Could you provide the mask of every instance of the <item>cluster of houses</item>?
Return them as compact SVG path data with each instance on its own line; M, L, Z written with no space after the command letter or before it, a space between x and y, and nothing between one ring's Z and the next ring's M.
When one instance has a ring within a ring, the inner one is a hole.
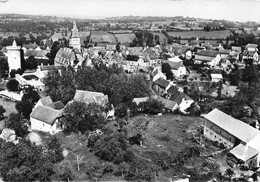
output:
M242 70L245 66L245 60L250 59L256 64L259 64L258 46L255 44L248 44L242 52L242 47L234 47L230 50L224 49L221 44L215 45L208 45L196 40L187 45L173 44L164 46L158 45L154 47L127 47L120 45L95 46L87 48L81 48L81 36L74 21L71 37L70 35L70 47L65 47L59 49L54 60L54 65L42 65L34 72L26 72L22 75L15 75L21 85L31 85L35 87L40 91L44 89L44 85L41 80L49 70L59 69L63 66L71 66L76 69L80 66L92 66L102 64L109 66L113 64L117 64L123 68L127 73L134 74L140 72L147 74L147 78L151 83L154 94L151 98L161 102L164 106L164 110L172 112L178 111L184 114L188 114L188 110L195 101L190 97L184 93L183 87L176 84L176 80L186 79L189 82L218 82L224 79L222 73L229 74L236 63ZM247 124L228 115L217 109L215 109L204 116L206 120L204 124L204 135L211 140L221 143L226 147L231 148L229 155L235 157L239 162L247 165L251 168L260 166L260 131ZM65 106L60 102L53 102L50 97L44 97L39 100L35 106L30 116L31 126L31 130L37 130L54 134L62 131L63 127L60 121L64 111ZM67 104L70 104L75 101L80 101L89 104L94 102L103 105L108 104L108 97L102 93L78 90L77 89L74 98ZM13 45L5 48L7 50L1 50L7 54L10 69L18 69L20 65L20 60L18 52L21 47L17 46L15 40ZM41 59L45 59L46 54L49 50L41 50L37 45L31 44L23 47L25 58L31 56ZM162 72L162 65L166 63L169 67L174 79L168 80L165 73ZM209 72L203 72L202 69L192 70L186 63L191 60L196 65L201 68L206 68ZM150 99L149 97L133 98L133 100L137 105ZM114 110L107 113L107 117L113 117Z

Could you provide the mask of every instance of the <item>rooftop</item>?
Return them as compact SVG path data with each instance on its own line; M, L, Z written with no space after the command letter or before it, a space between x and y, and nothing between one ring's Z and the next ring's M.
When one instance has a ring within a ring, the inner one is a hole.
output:
M234 118L223 112L217 109L213 109L212 111L205 115L204 116L204 117L213 123L226 131L240 140L246 143L247 143L253 139L258 135L260 134L260 131L245 123L239 120Z
M61 111L53 109L49 107L39 105L38 107L34 109L35 110L31 113L30 117L39 120L50 125L54 125L53 124L57 118L61 116Z

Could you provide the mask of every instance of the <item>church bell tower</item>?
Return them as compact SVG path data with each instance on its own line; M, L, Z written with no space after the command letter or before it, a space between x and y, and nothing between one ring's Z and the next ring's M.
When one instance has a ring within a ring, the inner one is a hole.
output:
M69 45L75 49L75 48L79 51L81 51L80 38L77 26L76 27L76 23L74 20L73 25L73 27L71 31L72 31L71 34L70 41Z

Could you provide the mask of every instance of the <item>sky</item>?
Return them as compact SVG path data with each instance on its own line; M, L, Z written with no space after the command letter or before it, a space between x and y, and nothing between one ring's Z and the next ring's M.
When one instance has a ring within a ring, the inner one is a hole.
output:
M255 21L260 22L260 0L0 0L0 13L14 13L38 15L45 15L66 16L74 18L99 18L119 16L173 16L178 16L203 18L212 19L223 19L235 21ZM2 1L6 1L5 3L1 3Z

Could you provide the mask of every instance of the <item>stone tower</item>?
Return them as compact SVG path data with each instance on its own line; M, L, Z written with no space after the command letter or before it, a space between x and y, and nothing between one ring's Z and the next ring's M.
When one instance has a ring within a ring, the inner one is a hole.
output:
M70 39L70 41L69 45L74 48L78 49L78 51L81 51L80 38L78 30L76 24L75 20L73 23L73 27L71 31L72 31Z
M21 54L20 49L21 51L21 46L17 46L16 42L14 39L12 46L8 46L6 47L7 49L7 55L9 67L9 74L12 69L16 70L20 68L21 70Z

